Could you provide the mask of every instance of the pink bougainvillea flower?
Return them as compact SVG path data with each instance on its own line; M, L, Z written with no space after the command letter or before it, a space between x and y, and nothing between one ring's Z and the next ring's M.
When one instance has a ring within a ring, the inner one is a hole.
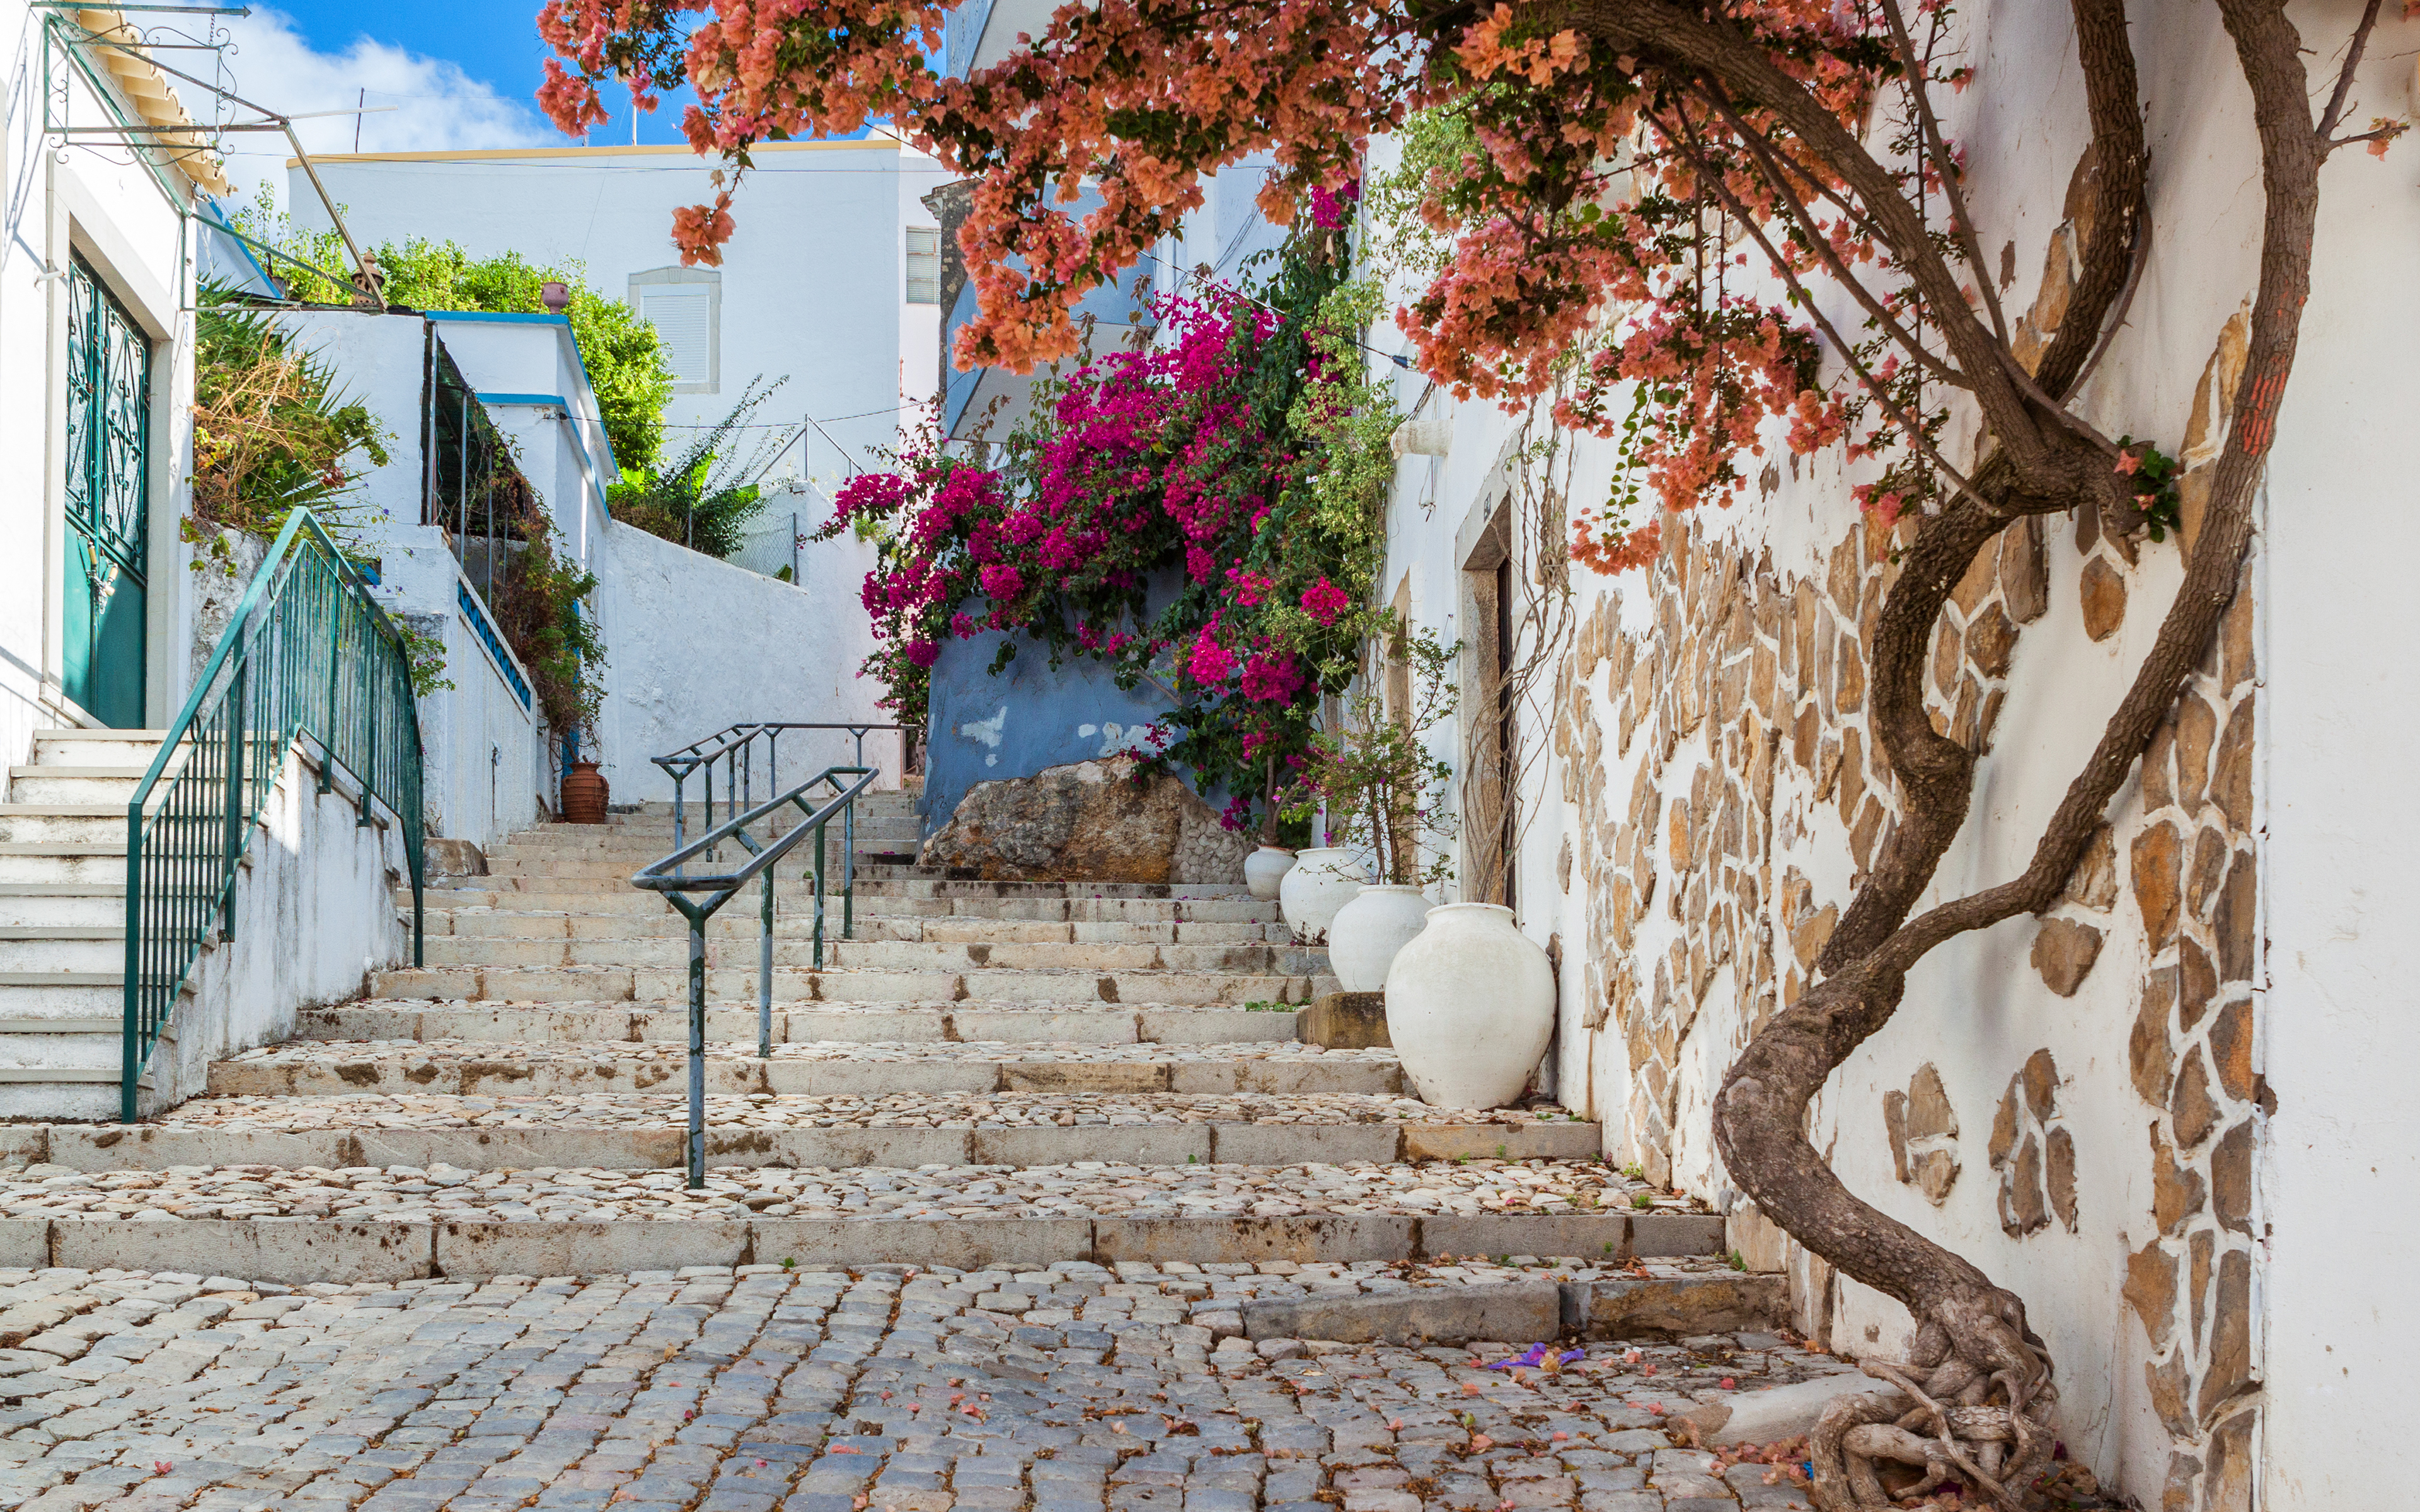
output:
M1352 600L1323 575L1314 585L1301 595L1300 602L1302 609L1323 626L1332 626L1339 616Z
M995 601L1013 599L1020 593L1024 585L1022 576L1013 567L1001 563L983 567L980 578L984 593Z

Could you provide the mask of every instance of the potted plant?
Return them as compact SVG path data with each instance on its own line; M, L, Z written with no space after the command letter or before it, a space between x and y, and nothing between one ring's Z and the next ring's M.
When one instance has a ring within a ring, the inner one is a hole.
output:
M1326 925L1330 964L1347 992L1380 992L1397 951L1420 933L1431 905L1426 891L1452 875L1454 818L1445 800L1452 768L1428 748L1426 736L1453 713L1454 696L1449 676L1455 653L1426 633L1396 632L1391 649L1398 667L1410 675L1396 678L1396 706L1389 709L1366 678L1342 729L1316 733L1288 811L1298 818L1325 810L1331 850L1357 872L1364 856L1373 864L1377 880L1341 898ZM1311 868L1321 852L1305 852L1297 872ZM1339 861L1327 861L1326 870L1342 871Z
M1244 870L1248 888L1254 899L1265 902L1280 900L1283 879L1296 866L1296 851L1280 843L1280 813L1275 779L1275 762L1273 757L1267 761L1264 783L1264 819L1255 852L1245 859Z

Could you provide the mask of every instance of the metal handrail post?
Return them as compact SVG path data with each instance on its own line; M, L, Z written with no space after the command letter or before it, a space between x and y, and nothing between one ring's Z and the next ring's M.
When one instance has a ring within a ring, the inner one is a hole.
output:
M773 957L775 909L774 890L776 868L768 868L763 875L759 954L759 1059L769 1059L771 1040L771 976Z
M688 987L689 1028L688 1070L687 1183L689 1190L702 1190L705 1183L705 1124L704 1116L705 1074L706 982L706 973L704 926L706 914L684 899L675 899L690 920Z
M224 800L225 819L223 856L232 857L240 854L244 810L242 804L245 701L249 687L250 661L240 648L226 706L229 712ZM220 907L222 938L232 938L235 919L235 880L227 879Z
M826 896L826 825L820 822L815 825L815 850L814 878L814 913L813 960L814 968L819 971L825 966Z

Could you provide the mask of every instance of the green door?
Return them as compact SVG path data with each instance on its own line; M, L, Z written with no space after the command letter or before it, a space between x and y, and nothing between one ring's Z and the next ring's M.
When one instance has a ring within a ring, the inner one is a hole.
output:
M149 341L80 256L72 260L68 352L66 518L69 526L65 563L63 686L68 698L109 726L133 729L144 725L147 633L148 384Z

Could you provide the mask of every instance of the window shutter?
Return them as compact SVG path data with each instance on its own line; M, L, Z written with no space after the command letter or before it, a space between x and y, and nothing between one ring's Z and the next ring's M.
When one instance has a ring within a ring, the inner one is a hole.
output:
M938 229L910 227L906 230L906 302L936 304L940 301L939 291L940 262Z
M711 352L711 308L708 289L694 285L643 288L641 295L641 313L658 331L675 382L703 384L712 381Z

